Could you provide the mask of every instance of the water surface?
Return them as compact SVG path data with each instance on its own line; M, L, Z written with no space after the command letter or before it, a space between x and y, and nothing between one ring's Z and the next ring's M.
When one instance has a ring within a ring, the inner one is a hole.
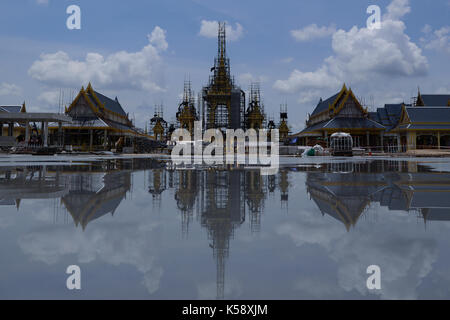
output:
M152 159L110 159L80 163L11 165L0 167L0 298L63 299L85 298L108 299L409 299L450 299L450 236L450 161L443 159L399 160L377 160L369 159L339 160L289 161L275 176L262 176L257 168L174 168L163 161ZM82 289L70 291L66 287L66 267L73 264L80 265ZM368 265L380 265L382 290L367 290Z

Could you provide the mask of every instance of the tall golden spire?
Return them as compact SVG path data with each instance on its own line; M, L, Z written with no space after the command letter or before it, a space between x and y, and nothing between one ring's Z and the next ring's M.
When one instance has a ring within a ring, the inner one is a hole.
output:
M224 62L224 60L226 57L226 31L225 22L219 22L218 25L218 57L221 62Z

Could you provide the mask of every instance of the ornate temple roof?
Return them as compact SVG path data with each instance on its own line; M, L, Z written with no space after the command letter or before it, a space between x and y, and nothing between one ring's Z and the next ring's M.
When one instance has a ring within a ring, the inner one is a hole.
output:
M106 108L110 110L123 116L127 116L126 112L123 109L117 98L117 96L114 100L96 91L94 91L95 94L100 101L104 106Z
M404 107L401 118L400 123L395 129L401 129L414 130L421 129L421 130L434 129L432 130L441 129L450 130L450 107L438 107L428 106L426 107Z
M376 112L370 112L369 117L370 119L377 122L385 127L388 131L392 129L397 126L400 120L402 112L402 106L405 104L401 103L399 104L387 104L382 108L378 108ZM411 105L406 105L409 106Z
M328 110L329 105L333 104L340 94L340 92L337 93L324 101L322 101L322 98L319 102L311 115L312 116L316 115L326 110Z
M323 129L361 129L384 130L386 127L368 118L349 118L337 117L330 120L328 120L318 123L306 128L299 133L302 134L312 132Z
M446 107L438 107L428 106L426 107L406 107L405 109L411 122L414 123L421 122L419 123L431 122L435 122L439 123L448 122L450 123L450 108Z

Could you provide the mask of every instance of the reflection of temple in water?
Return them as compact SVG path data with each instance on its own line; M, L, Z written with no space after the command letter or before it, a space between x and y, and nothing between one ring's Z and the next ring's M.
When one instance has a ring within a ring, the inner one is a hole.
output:
M359 218L370 203L371 197L382 188L383 181L377 181L373 174L352 174L330 173L307 173L307 178L306 183L307 189L313 201L315 202L322 214L326 214L342 222L348 230L355 225Z
M0 168L0 205L16 205L18 209L22 199L48 199L59 198L65 195L68 191L65 185L64 180L59 172L48 173L46 165L41 167L5 168Z
M90 165L86 167L77 167L76 171L66 177L66 184L68 188L68 193L62 197L62 203L72 217L76 225L81 225L84 231L88 223L108 214L113 215L132 187L132 182L131 173L137 171L151 169L151 172L161 173L163 165L159 162L151 159L135 159L131 160L112 161L104 163L99 167ZM160 181L157 185L161 186L165 185L165 181ZM155 189L155 193L161 194L163 192Z
M15 205L19 207L21 199L60 199L56 211L65 208L72 218L76 226L80 225L84 230L88 223L105 215L114 213L131 188L131 175L132 171L160 168L159 164L153 160L137 159L120 161L112 160L94 164L67 166L40 166L8 167L0 169L0 205Z
M450 193L450 173L432 172L425 167L416 164L396 161L377 161L372 163L355 166L352 162L345 164L346 168L344 172L338 172L329 165L316 172L307 172L306 186L311 198L316 204L323 215L328 215L342 222L348 231L359 219L372 203L376 203L391 210L397 210L417 213L426 221L450 221L450 197L446 196Z
M28 167L8 169L0 173L0 205L14 205L18 207L22 199L60 199L59 209L63 205L74 221L76 226L81 225L84 230L88 223L109 213L113 214L131 187L131 171L117 171L103 172L103 168L75 167L43 167Z

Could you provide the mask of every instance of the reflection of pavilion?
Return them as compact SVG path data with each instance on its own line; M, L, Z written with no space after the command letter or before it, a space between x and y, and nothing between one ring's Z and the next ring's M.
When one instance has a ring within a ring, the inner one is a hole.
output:
M64 180L58 172L54 173L48 173L46 167L44 166L35 168L29 167L9 169L11 168L3 168L0 172L0 205L15 205L18 207L22 199L46 199L59 198L65 195L69 191L65 185Z
M390 209L410 211L416 211L422 215L425 221L429 220L440 221L450 221L450 173L431 173L420 172L416 173L402 173L395 176L395 185L397 194L402 193L402 196L396 196L396 208L390 204Z
M376 202L390 210L413 211L420 213L425 220L442 220L450 221L450 197L446 196L450 193L450 174L446 173L417 172L413 173L399 172L375 173L324 173L315 172L307 174L306 186L311 197L317 205L322 214L326 214L342 222L348 230L355 225L360 217L372 202Z
M36 167L4 168L0 170L0 205L14 205L18 207L22 199L60 199L72 217L76 225L80 224L84 230L89 222L109 213L113 214L131 187L131 170L122 170L106 169L97 167L85 166L75 168L71 167L37 166Z
M308 191L322 213L327 214L343 223L348 231L352 225L353 227L361 215L369 204L371 196L380 190L383 186L383 181L378 181L376 175L372 174L355 174L327 173L316 173L307 173L307 178L306 183Z
M128 171L116 171L118 172L98 173L80 173L76 175L72 175L68 176L69 193L61 199L68 211L71 215L76 225L80 224L84 230L88 223L102 216L110 213L113 215L121 202L125 198L126 194L131 188L131 173Z

